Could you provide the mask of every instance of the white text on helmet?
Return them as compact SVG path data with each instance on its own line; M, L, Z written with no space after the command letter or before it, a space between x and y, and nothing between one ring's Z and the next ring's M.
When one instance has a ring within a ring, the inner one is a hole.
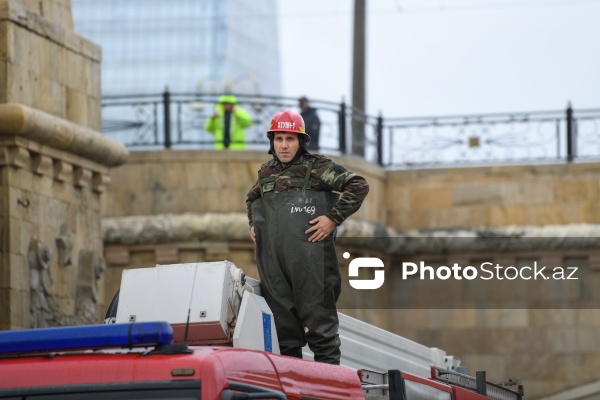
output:
M278 128L281 129L295 129L295 123L291 122L278 122Z

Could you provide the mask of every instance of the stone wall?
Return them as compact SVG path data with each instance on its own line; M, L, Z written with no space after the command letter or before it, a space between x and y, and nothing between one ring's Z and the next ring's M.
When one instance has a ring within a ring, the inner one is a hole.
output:
M600 163L587 163L567 164L563 163L550 165L504 166L415 170L389 172L386 176L386 204L388 208L387 224L400 229L429 229L459 227L526 225L541 226L551 224L600 223L600 206L598 202L600 191Z
M353 157L331 158L363 175L369 181L371 189L365 204L353 218L381 223L399 230L522 225L542 226L552 224L600 223L600 207L597 201L600 197L600 163L506 166L388 171ZM256 179L256 170L270 157L263 152L250 151L240 152L203 150L189 151L133 152L127 164L113 171L111 189L106 198L106 217L189 212L244 212L246 192Z
M25 106L13 104L0 104L0 187L1 219L0 239L1 253L0 298L3 305L0 315L0 329L8 329L88 323L97 321L99 296L98 285L105 268L103 249L100 198L107 188L109 167L124 162L127 154L124 147L103 137L97 132Z
M192 212L245 212L246 208L245 204L246 194L257 178L257 172L261 164L269 160L269 155L261 151L215 151L211 150L193 151L168 151L132 152L129 157L128 163L113 170L111 188L105 199L105 217L112 217ZM362 175L370 182L370 193L363 206L353 218L383 223L386 217L385 207L381 207L384 197L385 173L381 168L354 157L333 157L336 161Z
M73 31L73 21L71 11L71 0L21 0L17 3L31 13L39 16L53 25L57 25L69 31Z
M594 289L600 280L600 250L597 243L592 248L555 249L551 247L534 251L513 251L506 249L482 252L412 255L412 259L423 259L430 265L449 265L460 260L461 265L477 265L483 260L506 266L532 265L534 261L550 269L560 266L575 274L577 281L548 281L502 280L485 286L478 282L469 286L457 281L441 281L418 285L402 279L398 268L386 276L386 283L395 288L386 300L391 307L387 312L387 327L397 333L429 346L438 347L459 358L472 375L477 370L485 370L490 381L501 382L520 377L525 387L526 398L535 398L599 379L600 354L597 331L600 326L599 297ZM491 306L484 301L475 301L472 305L454 306L457 300L478 292L474 297L480 299L494 298L496 306ZM417 303L415 297L428 296L427 305L415 309L409 308ZM400 258L394 258L392 265L399 265ZM420 286L428 289L415 293ZM556 238L557 243L565 238Z
M98 320L104 262L100 199L109 180L109 168L124 163L128 153L123 145L106 138L100 133L100 47L74 34L69 0L0 0L0 305L0 329L13 329L48 326L94 323Z
M69 0L0 0L0 103L18 103L99 131L101 126L100 70L101 52L100 47L74 33Z

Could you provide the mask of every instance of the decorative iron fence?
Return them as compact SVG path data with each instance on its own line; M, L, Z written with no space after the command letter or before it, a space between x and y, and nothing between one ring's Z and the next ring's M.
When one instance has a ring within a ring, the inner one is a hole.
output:
M352 140L364 140L357 148L364 148L364 154L357 154L369 161L387 167L419 167L467 163L548 162L600 159L600 109L574 110L570 107L563 111L526 112L456 116L389 118L370 116L343 103L312 100L311 105L317 109L321 121L320 150L329 154L352 154ZM212 115L219 94L173 93L166 91L162 94L147 95L105 96L102 103L103 109L102 128L105 134L123 143L131 149L182 148L213 148L214 136L204 130L205 121ZM248 149L267 149L268 143L265 133L273 115L285 108L298 109L297 98L236 94L240 107L244 107L253 117L253 125L245 130ZM359 139L352 137L352 129L358 127L365 132Z
M212 148L214 144L214 135L205 131L204 126L206 121L214 112L214 107L220 95L208 94L176 94L167 92L158 95L104 96L102 104L103 109L102 126L104 133L122 142L129 148L171 148L175 147L196 148ZM266 149L268 145L266 132L273 115L285 108L298 109L298 100L294 98L267 96L257 96L237 94L238 106L246 109L252 115L253 125L245 130L246 142L249 149ZM316 100L311 104L318 108L321 121L321 134L320 147L324 150L345 153L345 144L338 140L346 135L340 135L340 112L345 115L344 106L337 103Z

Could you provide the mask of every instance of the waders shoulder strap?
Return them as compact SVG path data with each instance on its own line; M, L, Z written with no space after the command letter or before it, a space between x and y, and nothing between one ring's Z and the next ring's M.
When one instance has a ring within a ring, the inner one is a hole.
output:
M308 162L307 170L305 176L304 182L302 190L303 194L309 187L310 183L310 178L314 161L315 161L314 158L310 158Z

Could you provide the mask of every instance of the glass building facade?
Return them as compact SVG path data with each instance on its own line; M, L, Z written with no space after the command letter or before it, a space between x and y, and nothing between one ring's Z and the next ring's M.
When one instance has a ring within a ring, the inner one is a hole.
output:
M171 92L190 93L195 92L214 93L227 92L270 95L281 95L281 90L276 0L71 0L75 30L78 34L102 46L102 95L161 93L167 85Z

